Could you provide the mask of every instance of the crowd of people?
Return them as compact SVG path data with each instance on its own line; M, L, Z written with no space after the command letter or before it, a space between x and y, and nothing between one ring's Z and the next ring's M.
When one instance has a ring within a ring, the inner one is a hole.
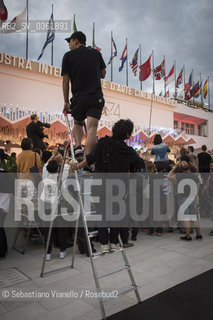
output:
M161 192L161 201L164 207L165 203L171 192L175 193L174 203L175 211L175 215L167 221L155 223L150 208L149 219L136 226L127 226L119 228L117 223L115 227L99 227L99 232L100 250L104 253L111 251L117 251L120 247L118 237L120 235L124 248L132 247L137 239L137 235L140 228L146 231L149 236L156 234L161 237L165 232L173 232L177 228L182 234L181 239L187 241L192 241L191 233L196 231L196 240L202 240L200 228L200 216L210 216L213 211L213 203L212 199L213 191L213 163L211 155L208 153L205 145L202 146L202 152L195 155L193 146L189 146L188 149L182 148L176 162L170 160L168 156L170 149L162 140L160 135L155 135L154 144L150 151L149 157L154 156L153 161L141 158L134 149L128 146L125 141L131 136L133 129L133 123L129 120L121 120L114 124L112 131L112 137L107 136L99 140L91 152L85 155L85 158L78 162L70 162L70 154L68 154L63 170L63 181L73 174L73 170L84 170L100 174L111 173L136 173L139 178L145 179L149 178L149 188L148 197L150 197L150 204L154 197L152 197L153 188L152 179L158 177L162 178L163 183ZM34 147L31 138L23 138L21 145L22 151L17 157L14 153L9 156L1 149L0 156L1 172L11 171L18 173L18 178L24 177L32 180L32 173L36 172L43 177L44 185L45 190L45 180L54 179L57 185L60 170L62 163L65 146L56 149L52 152L48 150L48 143L44 143L43 150ZM169 186L170 181L175 188L182 179L191 179L197 186L197 195L187 209L188 219L178 220L177 215L178 208L185 202L188 196L188 191L182 193L178 193L177 189L171 190ZM51 260L51 252L53 243L59 247L59 257L63 259L66 255L67 240L71 235L73 230L68 228L60 228L53 228L53 230L47 254L46 260ZM11 198L7 189L6 193L0 193L2 199L1 203L0 226L1 248L0 257L5 257L7 250L6 235L3 228L4 221L9 210ZM41 200L46 203L47 210L51 210L48 206L52 199L52 193L50 196L47 191L41 193ZM83 244L81 239L79 239L79 249L80 253L88 255L88 248ZM42 232L47 239L48 228L43 228ZM7 163L14 163L8 167ZM208 234L213 235L213 230ZM190 215L194 215L191 221ZM129 242L130 236L133 242ZM58 198L53 201L60 201ZM31 170L36 167L36 171Z
M132 247L135 243L129 242L129 229L132 241L136 241L139 228L146 228L148 235L154 235L156 230L158 236L162 236L167 229L171 233L176 227L185 234L181 236L182 241L192 241L191 232L196 229L196 240L202 240L199 221L199 216L206 214L205 206L208 201L208 213L213 213L213 179L211 173L213 169L212 158L203 144L202 151L196 157L193 147L181 148L179 157L176 162L170 160L168 154L171 150L163 141L159 134L155 135L154 143L146 159L142 159L133 148L129 147L125 141L130 138L134 126L131 120L120 120L114 124L112 131L112 137L107 136L97 141L97 129L104 105L104 99L100 80L106 76L106 66L102 56L98 50L86 45L86 35L78 30L65 40L69 43L69 51L65 53L62 62L62 67L64 107L63 111L65 115L70 112L74 120L74 126L71 130L75 140L75 159L70 159L69 153L64 166L62 166L63 157L66 144L54 150L53 154L48 149L48 144L42 140L49 137L44 134L43 128L51 125L40 122L36 114L31 116L31 123L26 127L27 137L23 139L21 145L22 151L18 156L14 155L8 156L0 149L0 162L1 172L17 172L19 179L28 178L35 186L35 191L41 179L44 187L40 197L48 213L51 209L51 203L61 203L62 193L56 194L56 187L49 186L45 181L51 181L57 186L62 167L63 168L62 181L66 181L71 174L76 170L103 176L107 174L119 174L127 184L126 176L134 172L137 183L136 196L133 201L137 203L137 211L148 213L145 221L134 224L119 225L119 221L98 226L99 234L100 250L104 253L120 249L119 234L124 248ZM66 255L67 240L69 232L66 227L53 228L45 260L51 260L51 252L53 242L59 249L59 257L63 259ZM11 198L10 189L0 193L1 200L0 217L0 257L5 257L7 250L6 235L3 227L4 221L9 209ZM160 198L160 206L156 210L168 213L167 200L172 199L170 210L174 209L174 215L165 221L155 221L155 200L157 196L155 192L155 182L157 177L161 179ZM81 229L79 229L80 236L78 240L79 252L88 256L89 252ZM123 195L122 201L128 208L127 212L131 215L131 190L127 188L128 192ZM190 194L190 187L195 189L194 197L185 209L181 210ZM84 126L86 130L86 142L84 151L81 144ZM103 217L108 207L101 204L99 209ZM142 193L148 204L148 208L144 209L142 201ZM43 226L43 233L47 240L48 227ZM183 180L191 181L191 186L182 184ZM154 161L148 160L154 155ZM91 250L95 251L93 243ZM66 188L64 182L61 187ZM209 234L213 235L213 229Z

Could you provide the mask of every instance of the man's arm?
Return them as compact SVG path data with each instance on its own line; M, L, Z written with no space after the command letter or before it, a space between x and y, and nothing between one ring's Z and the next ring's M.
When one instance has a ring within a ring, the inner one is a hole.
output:
M42 139L46 136L45 135L42 130L38 123L36 123L35 126L35 133L38 135L36 136L40 136L38 137Z
M145 168L145 163L143 159L139 156L133 148L129 147L128 148L128 149L130 153L130 167L134 168L138 168L142 169Z
M106 69L101 69L101 73L100 71L101 75L101 78L104 79L106 75Z
M88 166L88 164L86 158L85 158L79 163L72 163L71 166L72 170L77 170L82 168L86 168L84 167Z
M69 76L68 74L64 74L63 77L63 82L62 86L63 90L64 104L64 111L66 111L70 110L69 97Z

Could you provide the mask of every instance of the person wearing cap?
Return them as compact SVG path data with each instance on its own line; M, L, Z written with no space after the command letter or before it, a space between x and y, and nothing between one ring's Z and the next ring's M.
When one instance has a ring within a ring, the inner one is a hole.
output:
M78 31L73 33L70 37L65 39L69 44L70 51L66 52L63 58L62 63L63 88L64 104L64 111L69 111L71 108L71 113L74 119L73 133L75 141L75 157L83 155L81 144L81 142L83 135L83 128L84 120L87 119L87 126L86 153L90 153L96 143L96 136L99 119L100 120L104 104L104 100L101 85L101 78L105 78L106 72L106 66L101 54L99 51L90 47L86 47L86 37L84 33ZM70 99L71 107L69 101L69 83L71 83L72 98Z

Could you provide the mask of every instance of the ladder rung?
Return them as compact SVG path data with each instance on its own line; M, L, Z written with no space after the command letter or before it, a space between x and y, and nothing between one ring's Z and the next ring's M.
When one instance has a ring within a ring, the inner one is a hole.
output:
M96 211L93 211L89 212L84 212L84 216L90 215L96 213Z
M113 251L108 252L110 253L103 253L100 251L96 252L92 254L93 258L96 258L104 255L109 254L117 253L123 251L123 249L124 248L120 247L119 250Z
M136 285L132 285L128 287L127 287L117 290L118 294L117 292L117 297L128 292L133 291L131 290L136 290L137 288L137 286ZM111 297L107 298L109 297L105 298L104 299L103 297L102 302L106 302L107 300L111 299Z
M107 272L103 273L99 275L98 274L98 279L101 279L105 277L124 270L129 270L130 268L130 266L128 265L125 266L122 266Z
M92 231L88 233L89 238L91 238L99 235L99 233L96 229L96 231Z

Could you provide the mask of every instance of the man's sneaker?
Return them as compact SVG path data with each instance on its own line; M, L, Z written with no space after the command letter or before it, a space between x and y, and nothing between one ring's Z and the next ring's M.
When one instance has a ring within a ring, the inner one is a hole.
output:
M49 253L50 254L46 254L46 258L45 260L48 261L52 260L51 259L51 254ZM43 258L45 255L45 254L43 254Z
M80 144L78 147L77 145L74 149L75 158L78 160L78 159L83 158L83 150Z
M109 244L105 244L107 245L101 245L100 250L102 253L109 253L110 249Z
M67 254L66 251L60 251L59 257L61 258L59 259L64 259Z
M127 248L132 247L135 245L133 243L127 242L128 243L123 243L123 248Z
M189 238L186 236L181 236L180 239L183 240L187 241L191 241L192 239L190 236Z
M213 230L211 230L209 234L211 236L213 236Z
M196 235L196 239L201 241L202 239L202 235Z
M110 243L110 251L114 252L120 250L120 245L118 244Z

